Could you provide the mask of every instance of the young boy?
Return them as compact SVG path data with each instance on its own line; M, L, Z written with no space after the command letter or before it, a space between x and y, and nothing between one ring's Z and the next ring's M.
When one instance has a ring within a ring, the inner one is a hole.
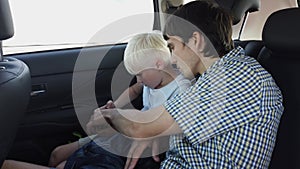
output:
M143 86L143 111L160 105L169 98L190 86L190 82L177 73L172 66L170 60L170 53L166 43L161 34L157 33L147 33L134 36L129 42L124 55L124 63L127 71L137 77L137 85L134 85L129 91L130 95L135 95L131 93L140 93ZM99 168L103 167L116 168L124 168L125 161L123 156L127 155L131 141L119 134L117 134L109 138L101 136L96 137L92 142L85 144L82 148L78 150L67 160L66 169L71 168L71 166L76 166L75 168L83 166L96 166ZM88 155L81 152L84 152L95 148L94 153ZM117 108L121 104L122 100L122 96L116 103ZM79 162L78 157L83 159L83 161Z
M132 86L122 93L120 97L113 103L110 100L104 107L108 108L121 107L125 105L138 96L143 90L143 111L159 106L165 101L184 90L190 86L190 81L186 79L173 68L170 59L170 52L167 46L167 42L163 38L162 34L155 32L150 33L145 33L136 35L129 41L124 54L124 63L127 70L131 74L136 75L137 83ZM67 169L84 167L93 168L110 168L123 169L125 165L126 159L124 156L126 156L132 142L130 139L126 138L120 134L116 134L109 137L94 135L69 144L57 147L53 152L49 161L49 166L59 168L59 169L63 168ZM8 160L6 163L2 169L8 169L4 167L9 166L12 168L17 169L17 162ZM29 165L31 169L34 168L32 164L27 164L22 166L26 166ZM88 133L94 133L97 131L89 130ZM45 168L45 167L34 165L37 168ZM88 124L90 129L92 128L92 124Z

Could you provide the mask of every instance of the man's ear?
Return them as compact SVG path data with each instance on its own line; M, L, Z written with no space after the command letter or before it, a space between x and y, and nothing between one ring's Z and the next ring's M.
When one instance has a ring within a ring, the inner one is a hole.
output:
M205 43L204 36L203 34L197 31L195 31L194 33L193 31L192 38L193 42L198 51L202 52L203 51L205 47Z

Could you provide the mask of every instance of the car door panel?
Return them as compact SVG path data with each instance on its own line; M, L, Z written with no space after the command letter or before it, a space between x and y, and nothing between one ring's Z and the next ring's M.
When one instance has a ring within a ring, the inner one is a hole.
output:
M99 54L105 54L100 65L98 66L95 80L90 80L82 81L80 87L75 89L84 91L95 83L95 89L97 101L99 105L103 104L112 97L110 89L112 77L116 67L120 64L123 59L123 54L126 44L120 44L113 46L111 45L82 48L49 51L12 55L11 56L19 59L25 62L30 69L32 81L32 94L26 114L20 124L19 131L13 147L8 158L31 162L35 162L39 161L40 164L46 165L51 151L58 145L65 144L69 142L77 140L79 135L85 136L84 131L80 124L80 122L77 118L73 103L72 92L72 83L74 67L79 55L84 51L84 56L88 62L95 62L96 57L90 58L90 56L95 56ZM94 71L88 64L83 64L75 73L91 73ZM87 117L92 113L95 107L91 107L91 105L83 105L88 114Z

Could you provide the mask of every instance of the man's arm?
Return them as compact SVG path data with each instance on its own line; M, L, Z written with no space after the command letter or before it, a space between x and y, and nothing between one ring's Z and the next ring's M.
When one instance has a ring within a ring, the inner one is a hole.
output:
M139 110L127 109L128 110L115 109L110 109L100 110L102 114L104 119L115 129L121 133L130 137L137 138L144 138L157 137L165 135L169 135L173 134L182 133L182 131L178 125L167 111L163 106L160 106L144 112L140 112Z

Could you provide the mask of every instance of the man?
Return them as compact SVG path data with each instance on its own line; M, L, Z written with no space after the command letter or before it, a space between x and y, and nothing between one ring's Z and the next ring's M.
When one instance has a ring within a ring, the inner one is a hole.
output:
M142 138L150 139L164 135L171 135L172 140L166 159L161 163L161 168L268 168L275 142L278 126L283 110L281 93L270 74L262 68L256 60L245 55L241 47L234 48L231 38L231 18L226 12L215 4L207 1L194 1L183 6L178 10L168 20L164 30L165 37L172 52L172 60L186 77L191 78L200 73L200 76L194 85L186 91L165 102L163 106L150 110L142 114L136 110L124 110L116 109L99 111L103 116L91 122L102 126L107 121L113 128L126 135L137 139ZM183 132L183 136L174 135Z

